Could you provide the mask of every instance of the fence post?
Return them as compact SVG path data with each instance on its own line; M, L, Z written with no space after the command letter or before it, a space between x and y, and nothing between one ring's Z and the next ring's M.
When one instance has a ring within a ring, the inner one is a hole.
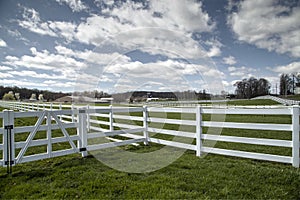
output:
M90 115L88 110L87 113L87 130L90 131ZM89 103L87 106L87 110L91 109L90 108Z
M79 139L77 143L80 153L81 151L82 157L86 157L88 155L87 150L87 123L86 114L86 110L83 108L78 110L78 124L77 133L79 137Z
M3 154L4 166L7 166L7 173L11 174L12 172L12 166L15 165L15 154L14 135L14 111L10 110L4 110L3 113Z
M59 108L59 110L62 110L62 103L60 103ZM62 113L60 116L60 122L62 119Z
M143 108L143 127L144 129L143 133L145 139L144 144L144 145L148 145L149 138L148 129L148 110L146 105L144 105Z
M293 143L292 150L292 163L293 167L295 167L299 168L299 106L293 106L292 109L292 124L293 128L292 135L292 145Z
M50 112L44 110L43 112L47 112L47 119L46 123L47 129L47 152L48 158L51 158L52 156L52 129L51 125L52 127L51 122L52 118L50 114Z
M198 105L196 108L196 156L200 157L201 156L202 140L201 142L202 132L202 110L201 106Z
M72 124L75 120L74 115L74 105L73 102L71 106L72 112Z
M110 126L110 130L111 132L114 131L113 122L113 109L112 105L109 106L110 110L109 117Z

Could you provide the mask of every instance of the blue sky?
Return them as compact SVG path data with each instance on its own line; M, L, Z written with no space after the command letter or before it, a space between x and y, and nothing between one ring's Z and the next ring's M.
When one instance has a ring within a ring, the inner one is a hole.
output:
M47 1L31 0L22 0L0 1L0 85L25 87L70 92L77 90L101 90L111 93L140 90L167 91L194 90L198 91L205 90L214 93L218 93L223 90L230 92L234 91L233 85L236 81L253 76L260 78L266 78L272 85L271 92L276 92L275 87L279 82L280 73L298 73L300 69L300 2L295 0L280 1L274 0L247 0L243 1L231 0L205 0L201 1L183 0L124 1L100 0L51 0Z

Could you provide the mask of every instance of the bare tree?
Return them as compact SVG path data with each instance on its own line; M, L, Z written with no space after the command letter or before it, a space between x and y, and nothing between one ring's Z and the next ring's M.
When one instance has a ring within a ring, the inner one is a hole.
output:
M259 79L259 80L254 77L250 77L249 79L244 79L235 83L234 86L236 86L236 92L237 98L245 98L249 99L258 96L265 95L269 94L270 84L266 79L262 78Z
M288 74L283 74L285 73L281 74L280 79L280 95L286 95L291 94L292 84L292 80Z

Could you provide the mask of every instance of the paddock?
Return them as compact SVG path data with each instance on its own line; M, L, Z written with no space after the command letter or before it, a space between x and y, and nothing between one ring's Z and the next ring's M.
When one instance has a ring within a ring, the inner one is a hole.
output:
M38 104L0 101L0 106L9 109L0 113L2 124L0 131L2 135L2 142L0 146L2 153L0 164L10 170L12 166L22 163L76 153L80 153L83 157L87 156L89 151L133 144L142 145L147 145L152 143L194 151L197 157L207 154L214 154L291 164L295 167L299 167L299 106L261 108L221 107L203 107L199 106L179 108L159 107L113 107L53 104ZM15 122L21 118L34 119L29 125L15 126ZM99 144L90 143L97 138L108 138L108 142ZM238 147L246 145L244 149Z

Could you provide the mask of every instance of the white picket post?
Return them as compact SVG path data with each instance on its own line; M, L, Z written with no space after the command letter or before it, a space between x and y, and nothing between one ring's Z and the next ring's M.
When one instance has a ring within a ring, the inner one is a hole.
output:
M47 129L47 154L50 159L52 156L52 131L51 118L52 118L49 112L50 111L45 111L44 109L44 112L48 112L47 115L47 119L46 123Z
M144 127L143 135L145 139L144 144L144 145L148 145L149 138L148 129L148 110L146 105L144 105L143 108L143 129Z
M10 110L4 110L3 113L3 131L4 129L3 136L3 158L4 162L3 165L8 167L9 169L9 166L15 165L15 153L14 134L14 111ZM10 173L9 171L8 169L8 173Z
M59 108L59 110L62 110L62 103L60 103ZM62 113L60 116L60 120L62 120Z
M89 112L87 112L87 130L89 133L90 129L90 117ZM88 111L89 109L90 107L88 103L87 108Z
M72 102L71 108L73 112L72 113L72 123L76 122L75 121L74 114L74 104Z
M196 156L200 157L201 156L202 140L201 142L202 130L202 124L201 126L202 120L202 110L201 106L197 106L196 109Z
M292 109L292 123L293 127L292 136L292 145L293 143L292 150L292 163L293 167L295 167L299 168L299 106L293 106Z
M87 150L87 144L88 146L87 139L87 123L86 110L84 109L79 109L78 112L78 126L79 126L77 130L78 130L78 133L79 139L77 144L82 155L82 157L86 157L88 155Z
M110 110L109 117L109 122L110 124L109 127L110 125L109 129L111 132L114 131L113 122L113 109L112 105L109 106Z

